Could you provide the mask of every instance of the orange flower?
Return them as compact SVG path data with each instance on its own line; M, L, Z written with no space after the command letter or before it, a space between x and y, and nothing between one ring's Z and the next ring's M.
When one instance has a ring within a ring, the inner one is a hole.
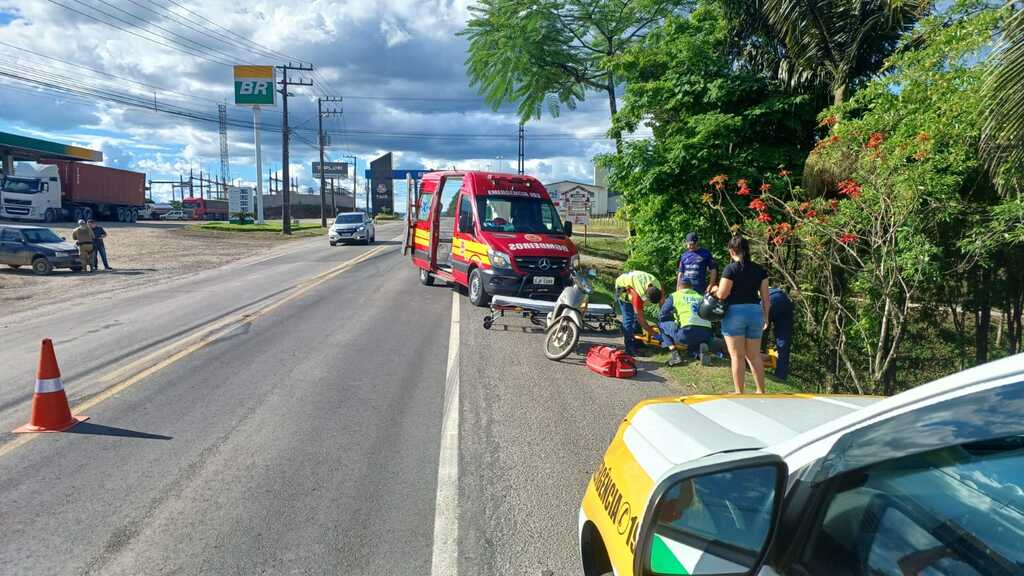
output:
M712 178L708 183L714 185L717 190L721 191L724 187L724 185L728 178L725 174L719 174Z
M772 217L765 212L761 212L757 215L756 219L757 221L767 223L772 221Z
M858 237L854 234L850 233L843 233L837 240L842 244L847 245L856 241L857 241Z
M786 237L781 235L780 235L773 237L772 241L775 246L781 246L785 241Z
M913 156L914 158L919 161L924 159L927 155L927 152L924 150L918 150Z
M814 210L808 210L805 215L808 218L815 218L816 216L816 211Z
M780 234L789 234L792 230L792 226L786 222L782 222L777 227L777 232Z
M810 210L812 206L810 202L802 202L799 206L799 210L805 211Z
M839 121L835 115L831 115L823 119L822 119L818 126L821 127L830 127L835 125Z
M838 183L839 194L848 196L849 198L854 199L858 198L861 194L861 187L858 183L851 179L846 179Z
M924 132L920 132L916 137L916 141L920 143L925 143L929 141L930 140L930 136L926 133Z
M875 132L871 134L871 135L866 145L865 146L870 149L874 149L881 145L884 140L884 135L880 132Z
M788 177L791 173L790 171L781 166L780 167L778 174L780 177L784 178Z
M742 196L746 196L750 195L751 191L748 185L748 181L745 179L741 179L737 181L738 190L737 190L736 194Z
M764 182L760 185L759 189L762 193L766 193L770 191L771 187L771 185L766 182Z
M767 207L763 200L759 198L755 198L749 205L749 209L750 208L757 211L764 211Z
M831 199L833 200L830 200L830 206L832 210L838 209L837 208L839 204L839 201L835 199Z

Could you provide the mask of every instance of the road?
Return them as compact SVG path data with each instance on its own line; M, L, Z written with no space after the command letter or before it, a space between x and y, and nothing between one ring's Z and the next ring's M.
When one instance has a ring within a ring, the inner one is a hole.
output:
M633 381L607 380L585 369L579 360L555 363L543 359L540 336L513 319L511 329L482 329L483 312L450 288L420 286L415 269L400 255L398 225L379 226L378 245L329 248L323 239L306 240L174 282L35 315L5 315L0 324L0 430L9 431L27 420L40 338L53 337L72 408L91 417L66 434L19 436L0 433L0 574L562 574L580 574L575 542L576 512L585 483L622 416L638 399L673 392L655 373Z

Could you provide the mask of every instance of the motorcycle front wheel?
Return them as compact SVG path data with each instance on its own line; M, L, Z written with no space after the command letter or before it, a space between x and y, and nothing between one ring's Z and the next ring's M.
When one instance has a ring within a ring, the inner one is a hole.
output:
M556 323L546 334L544 350L546 357L551 360L561 360L568 356L576 347L579 341L579 327L572 320L567 317L561 317Z

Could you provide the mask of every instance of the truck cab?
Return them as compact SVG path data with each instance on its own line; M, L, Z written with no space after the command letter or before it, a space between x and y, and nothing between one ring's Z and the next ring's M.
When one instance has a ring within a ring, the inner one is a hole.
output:
M58 220L63 215L62 206L62 193L58 167L53 165L38 165L30 163L18 163L13 175L4 175L0 181L0 216L7 218L51 222Z
M588 483L579 514L579 542L584 573L647 576L695 574L783 576L840 575L1024 575L1024 421L1024 354L992 362L885 399L855 396L804 395L694 396L655 399L640 403L628 414Z
M408 216L410 229L407 242L413 262L420 270L421 283L431 284L435 278L465 286L474 305L483 306L496 294L553 300L570 281L570 270L579 263L577 250L571 239L571 224L562 222L546 191L537 179L524 175L466 171L431 172L424 176Z

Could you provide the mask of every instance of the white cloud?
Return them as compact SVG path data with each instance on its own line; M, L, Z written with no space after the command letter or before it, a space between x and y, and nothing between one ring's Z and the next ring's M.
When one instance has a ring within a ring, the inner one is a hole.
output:
M385 100L350 98L343 103L345 118L324 121L334 144L328 154L358 153L361 164L388 150L395 152L395 168L496 166L495 156L504 156L505 170L515 169L517 120L510 106L494 113L469 86L464 70L465 40L456 35L469 16L469 0L311 0L235 2L225 0L185 1L189 9L284 56L275 59L226 32L200 35L190 28L210 25L177 6L154 2L151 13L126 0L109 0L128 15L103 3L75 6L83 12L103 10L136 24L130 31L176 46L190 45L206 57L233 63L280 63L288 57L314 62L327 91L344 96L401 98ZM18 18L0 26L0 41L72 63L68 65L0 45L0 61L15 63L24 74L32 70L61 75L60 83L128 94L145 104L155 100L158 107L180 106L195 114L216 118L216 103L231 98L231 68L145 40L42 0L0 0L0 10ZM7 82L0 89L0 130L14 130L103 150L109 162L123 162L155 179L175 178L189 167L219 171L219 136L216 124L104 101L88 95L65 96ZM609 150L608 142L597 139L607 128L607 102L598 95L575 111L527 125L527 169L546 181L559 178L590 179L592 155ZM293 129L291 156L294 173L312 185L308 167L317 152L307 142L316 141L314 91L297 87L290 108ZM254 180L252 131L232 126L228 136L233 176ZM280 107L262 113L264 170L280 168ZM228 105L232 122L248 122L249 110ZM530 137L554 133L575 134L580 140ZM409 134L445 134L437 139ZM167 38L172 32L192 39ZM414 98L450 99L429 101Z

